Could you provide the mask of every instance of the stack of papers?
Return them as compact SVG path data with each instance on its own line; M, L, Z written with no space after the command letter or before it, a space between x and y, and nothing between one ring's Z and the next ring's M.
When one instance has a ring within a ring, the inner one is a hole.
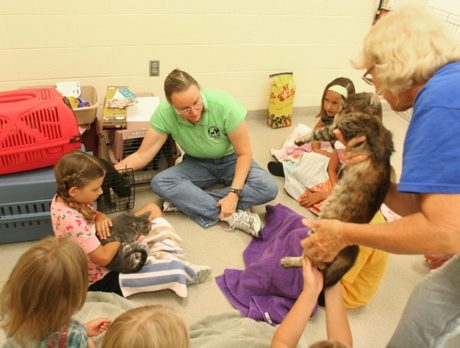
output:
M103 109L102 118L102 129L127 129L127 107L135 103L135 95L128 90L126 86L109 86L107 89L106 96Z

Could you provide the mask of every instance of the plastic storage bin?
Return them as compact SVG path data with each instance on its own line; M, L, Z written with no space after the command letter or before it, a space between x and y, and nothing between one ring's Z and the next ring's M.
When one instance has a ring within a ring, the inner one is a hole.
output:
M86 124L90 124L94 122L97 116L97 110L99 103L96 89L92 86L81 86L81 93L80 98L90 103L90 106L86 107L77 108L73 109L79 125Z
M110 144L107 150L109 158L113 164L115 164L134 152L139 148L143 140L146 131L143 127L139 122L140 128L136 130L133 125L130 130L115 130L111 136ZM174 165L175 160L181 155L174 141L170 135L167 140L160 150L150 163L143 168L134 172L134 178L135 184L144 184L149 183L155 174L162 170Z
M0 176L0 243L7 243L37 240L49 235L53 234L50 215L50 206L52 198L56 191L56 186L52 168L46 168L27 172L8 175Z
M46 167L54 165L61 156L69 152L80 149L80 135L76 119L73 111L65 102L61 94L55 88L34 88L0 92L0 174L6 174Z

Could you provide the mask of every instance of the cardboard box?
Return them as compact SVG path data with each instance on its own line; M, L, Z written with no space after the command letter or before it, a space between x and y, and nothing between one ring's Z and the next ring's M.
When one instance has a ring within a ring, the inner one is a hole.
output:
M114 96L118 89L124 88L127 86L109 86L107 88L102 115L102 128L110 130L123 129L127 129L127 108L122 109L116 108L109 108L109 102Z

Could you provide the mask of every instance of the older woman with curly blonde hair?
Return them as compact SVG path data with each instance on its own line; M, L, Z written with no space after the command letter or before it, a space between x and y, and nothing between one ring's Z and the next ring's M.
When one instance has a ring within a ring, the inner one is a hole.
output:
M399 7L379 20L366 36L361 57L354 63L355 67L366 69L362 79L375 87L376 92L384 97L394 111L405 111L413 106L413 113L405 138L403 153L403 169L398 185L392 184L385 201L388 206L403 217L396 221L375 225L342 223L338 221L321 220L305 222L317 232L302 242L307 256L315 261L331 261L344 246L355 244L363 245L401 254L453 255L460 252L460 177L457 172L460 167L459 147L460 142L460 42L456 40L433 11L419 3ZM409 299L398 326L387 347L442 347L460 325L460 255L453 257L437 271L430 274L415 288ZM363 158L355 158L348 161L347 165L352 165ZM356 139L347 143L348 148L360 142Z

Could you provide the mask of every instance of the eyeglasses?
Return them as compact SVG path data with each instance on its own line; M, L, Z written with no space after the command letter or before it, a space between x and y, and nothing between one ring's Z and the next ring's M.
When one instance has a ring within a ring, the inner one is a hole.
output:
M192 109L196 111L200 110L203 106L203 100L201 96L191 107L187 107L181 110L178 110L174 108L177 113L182 116L188 116L192 113Z
M370 69L366 70L366 71L361 77L363 81L369 85L373 86L374 84L373 79L371 75L371 71L375 68L374 67L373 65Z

